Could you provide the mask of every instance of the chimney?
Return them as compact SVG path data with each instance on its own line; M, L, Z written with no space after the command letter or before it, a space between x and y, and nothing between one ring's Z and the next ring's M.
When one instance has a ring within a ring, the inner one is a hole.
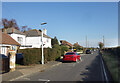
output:
M47 30L45 28L43 31L43 34L47 35Z
M12 28L12 33L14 33L14 28Z

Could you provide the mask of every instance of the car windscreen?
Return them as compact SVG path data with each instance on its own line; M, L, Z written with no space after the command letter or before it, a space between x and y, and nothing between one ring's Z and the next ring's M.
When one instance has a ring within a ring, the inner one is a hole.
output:
M64 55L74 55L74 53L67 53Z

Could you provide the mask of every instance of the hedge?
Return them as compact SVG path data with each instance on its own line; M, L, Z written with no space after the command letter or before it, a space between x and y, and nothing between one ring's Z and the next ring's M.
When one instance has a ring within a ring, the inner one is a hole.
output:
M26 65L34 64L41 63L42 53L42 52L41 48L31 48L27 49L20 49L19 48L18 53L23 53L24 59L23 60L23 64ZM53 47L54 48L44 48L44 57L45 63L48 61L54 61L60 58L61 54L61 47L60 46L55 44Z

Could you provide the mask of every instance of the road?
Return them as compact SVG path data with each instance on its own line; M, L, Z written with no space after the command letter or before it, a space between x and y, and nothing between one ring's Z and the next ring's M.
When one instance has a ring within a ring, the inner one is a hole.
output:
M16 80L17 81L44 81L48 82L53 81L76 81L74 82L83 81L106 81L106 77L103 66L100 55L99 56L98 51L94 52L93 54L89 54L81 55L82 57L82 61L76 62L78 63L73 62L69 62L63 63L59 65L49 69L47 69L43 71L36 73L33 74L28 76L24 77L21 78Z

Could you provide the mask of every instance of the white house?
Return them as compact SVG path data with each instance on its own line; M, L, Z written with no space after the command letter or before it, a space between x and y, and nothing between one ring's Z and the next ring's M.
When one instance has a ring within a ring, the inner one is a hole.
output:
M33 30L27 31L26 34L26 45L30 46L31 44L31 48L41 48L42 43L41 39L42 41L42 36L41 38L42 32L40 31L35 29ZM52 48L51 43L51 37L47 36L47 31L45 28L43 31L43 38L44 48L49 48L47 47Z
M5 29L7 30L3 32L5 32L9 35L15 40L22 45L25 45L25 36L26 38L25 33L22 32L12 27L12 28Z
M12 27L13 28L10 28L6 29L7 34L9 35L14 39L20 44L21 44L20 49L31 48L41 48L42 43L41 40L41 36L42 32L35 29L33 30L28 31L25 33L22 32ZM49 48L47 47L52 48L51 43L51 39L48 35L47 37L47 31L45 28L43 31L44 35L43 36L44 45L44 48Z
M17 42L11 37L7 34L6 33L2 33L0 30L0 54L4 54L4 55L8 56L9 51L12 50L17 51L17 50L20 45L18 42Z

